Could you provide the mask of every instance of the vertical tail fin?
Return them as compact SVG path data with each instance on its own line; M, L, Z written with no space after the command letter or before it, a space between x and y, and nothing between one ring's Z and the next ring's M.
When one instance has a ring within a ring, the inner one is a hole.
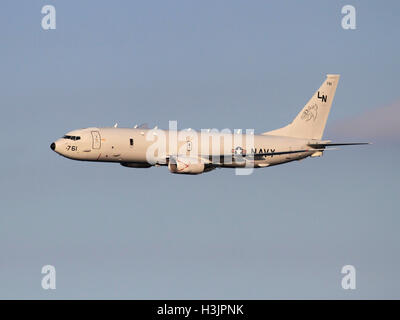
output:
M293 121L292 123L282 128L263 133L263 134L268 135L284 136L301 138L316 139L320 139L322 138L326 123L328 117L339 79L339 75L328 74L326 79L318 90L314 94L312 97Z

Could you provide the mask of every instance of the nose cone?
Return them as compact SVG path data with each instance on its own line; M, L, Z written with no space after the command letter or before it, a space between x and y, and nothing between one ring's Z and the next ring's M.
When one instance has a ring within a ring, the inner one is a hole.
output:
M50 146L50 147L54 152L56 148L56 144L53 142Z

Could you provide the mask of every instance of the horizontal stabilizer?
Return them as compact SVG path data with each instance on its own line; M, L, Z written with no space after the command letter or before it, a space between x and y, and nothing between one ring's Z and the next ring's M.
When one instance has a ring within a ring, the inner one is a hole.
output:
M309 144L307 145L313 148L324 148L328 146L341 146L358 145L367 145L372 143L365 142L347 143L333 143L327 142L329 143L321 143Z

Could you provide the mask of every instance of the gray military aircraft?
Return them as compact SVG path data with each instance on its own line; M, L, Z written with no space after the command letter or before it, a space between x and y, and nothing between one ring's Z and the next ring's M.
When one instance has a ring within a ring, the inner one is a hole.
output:
M145 126L136 126L132 128L118 128L118 126L102 128L93 127L71 131L50 145L51 149L66 158L85 161L116 162L126 167L137 168L148 168L152 166L167 166L171 173L190 174L198 174L209 171L219 167L238 168L250 167L259 168L281 164L310 157L320 157L329 146L359 145L368 143L333 143L328 140L321 140L338 83L340 75L328 74L324 82L292 122L284 127L257 135L248 131L244 134L239 131L235 132L211 130L204 130L200 132L189 129L179 131L175 129L163 130L156 128L150 129Z

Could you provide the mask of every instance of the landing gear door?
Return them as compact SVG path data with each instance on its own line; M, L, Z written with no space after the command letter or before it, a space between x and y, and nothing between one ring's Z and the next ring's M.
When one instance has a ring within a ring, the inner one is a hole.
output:
M101 139L99 131L91 131L92 137L92 148L95 149L100 149L101 145Z

